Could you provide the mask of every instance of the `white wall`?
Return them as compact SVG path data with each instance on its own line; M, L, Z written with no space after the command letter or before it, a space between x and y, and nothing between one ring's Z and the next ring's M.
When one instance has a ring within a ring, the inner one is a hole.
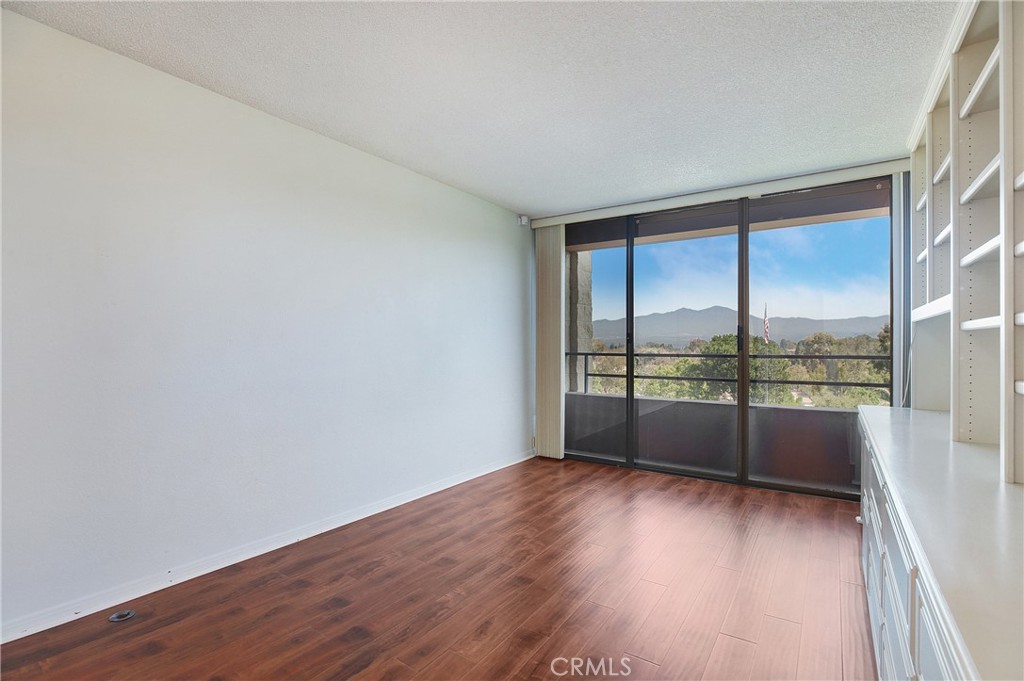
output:
M530 235L511 212L11 13L3 11L3 354L2 567L3 633L6 640L133 597L530 456Z

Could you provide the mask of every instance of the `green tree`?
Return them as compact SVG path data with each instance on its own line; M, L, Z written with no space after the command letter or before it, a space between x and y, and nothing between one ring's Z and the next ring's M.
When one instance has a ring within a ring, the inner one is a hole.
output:
M636 381L635 388L638 395L671 399L691 399L690 382L667 379L641 379ZM654 376L679 377L686 376L692 361L688 358L676 358L672 361L643 368L639 373L643 375Z
M700 353L705 356L694 360L686 369L686 377L712 380L687 381L691 399L710 400L734 400L738 365L735 357L716 357L712 355L736 355L737 351L736 336L731 334L716 335L702 346ZM716 381L712 379L731 379L731 381Z
M834 354L834 348L837 341L835 337L825 332L818 332L797 343L797 354L806 355L829 355ZM812 360L799 360L807 370L812 380L821 381L828 380L833 381L838 380L838 368L834 360L810 359Z
M752 379L772 381L777 380L791 380L790 375L791 361L784 358L751 358L750 373ZM768 383L751 383L750 390L750 399L751 403L783 405L796 403L788 384ZM785 354L783 348L778 344L772 341L766 342L759 335L751 338L750 355L780 355Z
M891 349L891 327L890 323L885 323L877 336L878 345L877 354L889 356ZM891 364L887 361L877 361L872 363L873 367L882 372L888 372Z

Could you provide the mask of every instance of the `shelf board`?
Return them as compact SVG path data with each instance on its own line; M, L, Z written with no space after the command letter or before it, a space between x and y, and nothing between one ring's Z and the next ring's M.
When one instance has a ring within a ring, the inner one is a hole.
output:
M1014 324L1017 326L1024 326L1024 312L1019 313L1015 314L1014 319Z
M951 235L952 226L950 222L939 233L934 239L933 244L936 247L940 246L944 243L948 241Z
M977 176L962 193L960 199L960 205L966 205L976 199L987 198L998 195L999 191L999 173L1001 162L1001 154L997 153L993 159L981 170Z
M1019 191L1024 190L1024 172L1021 172L1016 178L1014 182L1014 190Z
M998 315L994 316L969 320L961 322L960 327L962 331L973 331L993 329L998 329L1000 326L1000 320Z
M917 264L924 263L927 259L927 248L923 250L916 256L915 261Z
M915 206L916 211L921 211L925 208L927 201L927 192L923 192L921 196Z
M1024 395L1024 380L1019 380L1014 382L1014 390L1016 394L1020 395Z
M973 250L961 259L960 264L961 267L968 267L982 261L990 260L998 256L1000 248L1000 243L1001 237L997 235Z
M951 293L913 309L911 316L911 321L916 322L949 313L951 309Z
M933 178L933 184L937 185L945 181L948 177L951 164L951 152L947 152L946 156L940 164Z
M1024 240L1015 245L1013 253L1017 257L1024 257Z
M992 52L982 69L971 92L966 98L959 112L959 118L963 120L975 112L991 110L999 107L999 79L993 76L999 71L1000 52L1000 43L996 42Z

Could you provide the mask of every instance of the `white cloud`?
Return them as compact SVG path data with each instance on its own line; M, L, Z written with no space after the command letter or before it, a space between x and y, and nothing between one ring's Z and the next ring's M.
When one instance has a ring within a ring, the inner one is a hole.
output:
M890 298L889 283L885 278L863 277L855 280L837 280L833 287L817 287L801 284L781 283L751 288L750 297L751 313L760 316L763 312L767 303L769 317L806 317L820 319L846 318L860 316L876 316L889 314Z

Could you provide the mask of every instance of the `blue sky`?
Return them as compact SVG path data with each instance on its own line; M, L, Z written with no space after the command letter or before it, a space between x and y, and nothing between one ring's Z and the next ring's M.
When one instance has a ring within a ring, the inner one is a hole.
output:
M750 237L750 312L760 317L767 303L769 317L838 318L889 314L889 217L874 218L753 232ZM669 311L684 307L699 309L717 305L736 309L737 236L728 235L701 239L641 245L635 248L635 306L637 315ZM619 319L625 316L625 248L593 250L593 319Z

